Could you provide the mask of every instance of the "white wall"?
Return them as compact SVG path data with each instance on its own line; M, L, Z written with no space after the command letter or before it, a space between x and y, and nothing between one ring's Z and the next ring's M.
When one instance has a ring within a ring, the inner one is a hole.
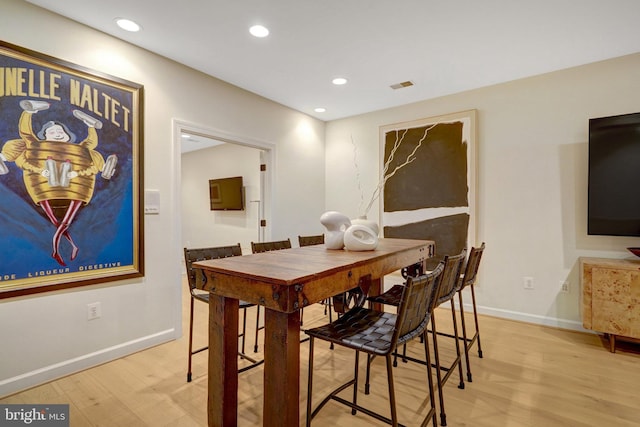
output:
M223 131L228 134L272 143L277 148L274 160L272 227L272 235L295 236L299 231L315 228L324 207L324 123L91 29L18 0L0 0L0 39L95 70L144 85L144 186L160 191L160 215L146 215L145 222L146 273L144 278L117 282L64 291L0 300L0 396L177 337L181 334L181 269L180 150L174 143L173 120L179 120ZM102 302L102 318L87 322L87 303Z
M258 204L250 201L260 199L260 150L236 144L224 144L210 148L182 154L182 196L181 200L182 218L182 246L192 248L241 244L244 253L251 253L251 241L258 241ZM209 179L230 177L232 176L242 176L245 189L245 209L241 211L210 211Z
M478 302L484 313L581 330L578 260L579 256L629 257L626 247L640 245L638 238L591 236L586 235L588 118L640 111L640 54L629 56L368 114L328 123L326 142L327 209L341 211L352 217L356 215L360 196L357 190L351 138L356 142L363 190L370 192L377 183L379 168L378 127L384 125L471 109L478 109L478 242L486 241L487 247L483 260L478 290ZM534 290L523 290L523 276L534 277ZM570 293L559 293L560 281L570 280ZM376 206L369 219L378 219L379 205Z

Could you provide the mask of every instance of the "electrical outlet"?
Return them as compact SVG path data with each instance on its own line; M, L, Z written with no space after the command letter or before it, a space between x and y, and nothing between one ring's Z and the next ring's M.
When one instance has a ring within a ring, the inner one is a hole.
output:
M534 282L533 277L531 277L525 276L527 277L523 277L523 283L524 289L531 290L535 289L534 288Z
M99 302L95 302L87 305L87 320L92 320L97 319L101 317L101 303Z
M563 293L569 293L570 291L570 282L567 280L561 280L560 283L560 291Z

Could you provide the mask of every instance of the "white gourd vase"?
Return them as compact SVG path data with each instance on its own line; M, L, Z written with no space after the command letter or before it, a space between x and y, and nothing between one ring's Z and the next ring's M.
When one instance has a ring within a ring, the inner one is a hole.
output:
M359 218L351 220L351 226L345 231L344 240L345 249L352 251L366 251L375 250L379 241L379 229L378 225L375 221L369 220L364 216L359 217Z
M352 225L345 231L344 238L344 245L347 250L352 251L368 251L375 250L378 244L378 236L375 234L373 229L367 226L359 224Z
M336 211L327 211L320 218L320 223L328 230L324 233L325 247L328 249L340 250L344 248L344 238L345 230L351 226L351 220L345 215Z
M354 219L351 220L351 224L353 225L357 224L366 226L372 229L375 235L378 236L379 234L379 227L377 222L372 220L368 220L366 215L362 215L364 216L359 216L358 218Z

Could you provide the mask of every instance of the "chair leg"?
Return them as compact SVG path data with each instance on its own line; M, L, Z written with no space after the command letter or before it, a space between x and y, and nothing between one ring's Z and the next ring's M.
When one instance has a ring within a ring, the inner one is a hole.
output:
M334 299L331 297L329 298L328 298L324 301L325 305L325 313L326 315L327 305L328 307L329 323L333 323L332 317L333 305L332 301ZM334 344L332 341L330 344L330 350L334 350ZM339 314L338 312L338 316L339 318Z
M460 346L458 330L457 323L457 319L454 301L453 302L453 297L450 301L453 327L454 331L454 338L456 350L456 363L458 367L459 377L459 383L458 388L463 389L465 388L461 357L462 357Z
M194 300L195 299L191 298L190 305L190 315L189 338L189 344L188 365L187 378L187 382L192 382L192 354L193 346L192 348L193 338L193 327L194 305Z
M365 386L364 391L365 395L369 395L370 393L370 368L373 358L372 354L367 354L366 377L365 375Z
M467 381L472 383L472 375L470 365L469 350L467 334L465 316L462 293L462 289L458 292L459 302L459 307L461 320L462 334L462 341L464 344L464 351L466 367L467 375Z
M309 352L308 380L307 399L306 423L306 427L310 427L311 423L312 407L312 393L313 371L313 363L314 341L314 337L310 337Z
M435 393L432 374L432 370L430 353L428 341L428 335L426 329L421 337L424 344L426 365L427 369L427 373L429 392L430 403L431 407L430 412L432 412L432 423L433 427L437 426L436 406L434 393Z
M255 332L254 349L254 353L258 353L258 335L259 331L260 313L260 305L257 305L256 316L256 325Z
M436 373L437 385L439 398L440 416L440 421L442 426L446 426L446 415L444 407L443 387L442 378L438 348L436 326L435 315L433 312L431 315L431 325L433 342L434 354L435 367Z
M398 422L396 408L395 393L393 375L393 369L392 360L390 355L386 355L385 359L386 363L388 384L388 389L390 405L392 426L398 426Z
M402 357L402 362L404 363L408 363L407 355L406 350L407 352L407 344L405 343L403 344ZM398 350L396 349L393 353L394 357L393 362L393 366L396 367L397 367Z
M244 308L243 307L243 312L242 331L240 335L239 333L239 337L241 337L241 354L245 355L245 351L246 331L247 309L245 308Z
M476 304L476 300L474 288L474 284L471 284L470 288L471 290L472 299L473 307L473 311L475 326L475 331L474 338L476 339L478 346L478 354L480 358L483 358L483 356L480 339L479 326L477 314Z
M357 349L355 352L354 374L353 395L353 404L354 406L351 411L352 415L356 415L357 412L355 408L355 405L357 405L357 398L358 382L359 360L359 355L360 353Z

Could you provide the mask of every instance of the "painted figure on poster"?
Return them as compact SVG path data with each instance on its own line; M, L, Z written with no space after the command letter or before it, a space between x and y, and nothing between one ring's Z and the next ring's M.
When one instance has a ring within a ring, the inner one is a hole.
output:
M36 134L32 127L32 116L50 107L48 102L32 100L24 100L19 103L22 110L18 125L20 138L6 142L0 153L0 174L6 174L9 170L4 162L13 162L23 170L23 178L26 189L32 201L43 209L46 216L56 229L52 239L52 256L62 267L66 264L60 253L60 242L63 236L71 245L71 261L77 257L79 249L69 233L69 229L80 208L91 201L95 186L96 175L100 173L103 179L110 179L113 175L118 158L113 154L106 159L96 150L98 143L97 129L102 129L102 122L79 110L74 110L73 115L87 126L87 138L76 144L76 136L63 123L56 121L47 121Z

